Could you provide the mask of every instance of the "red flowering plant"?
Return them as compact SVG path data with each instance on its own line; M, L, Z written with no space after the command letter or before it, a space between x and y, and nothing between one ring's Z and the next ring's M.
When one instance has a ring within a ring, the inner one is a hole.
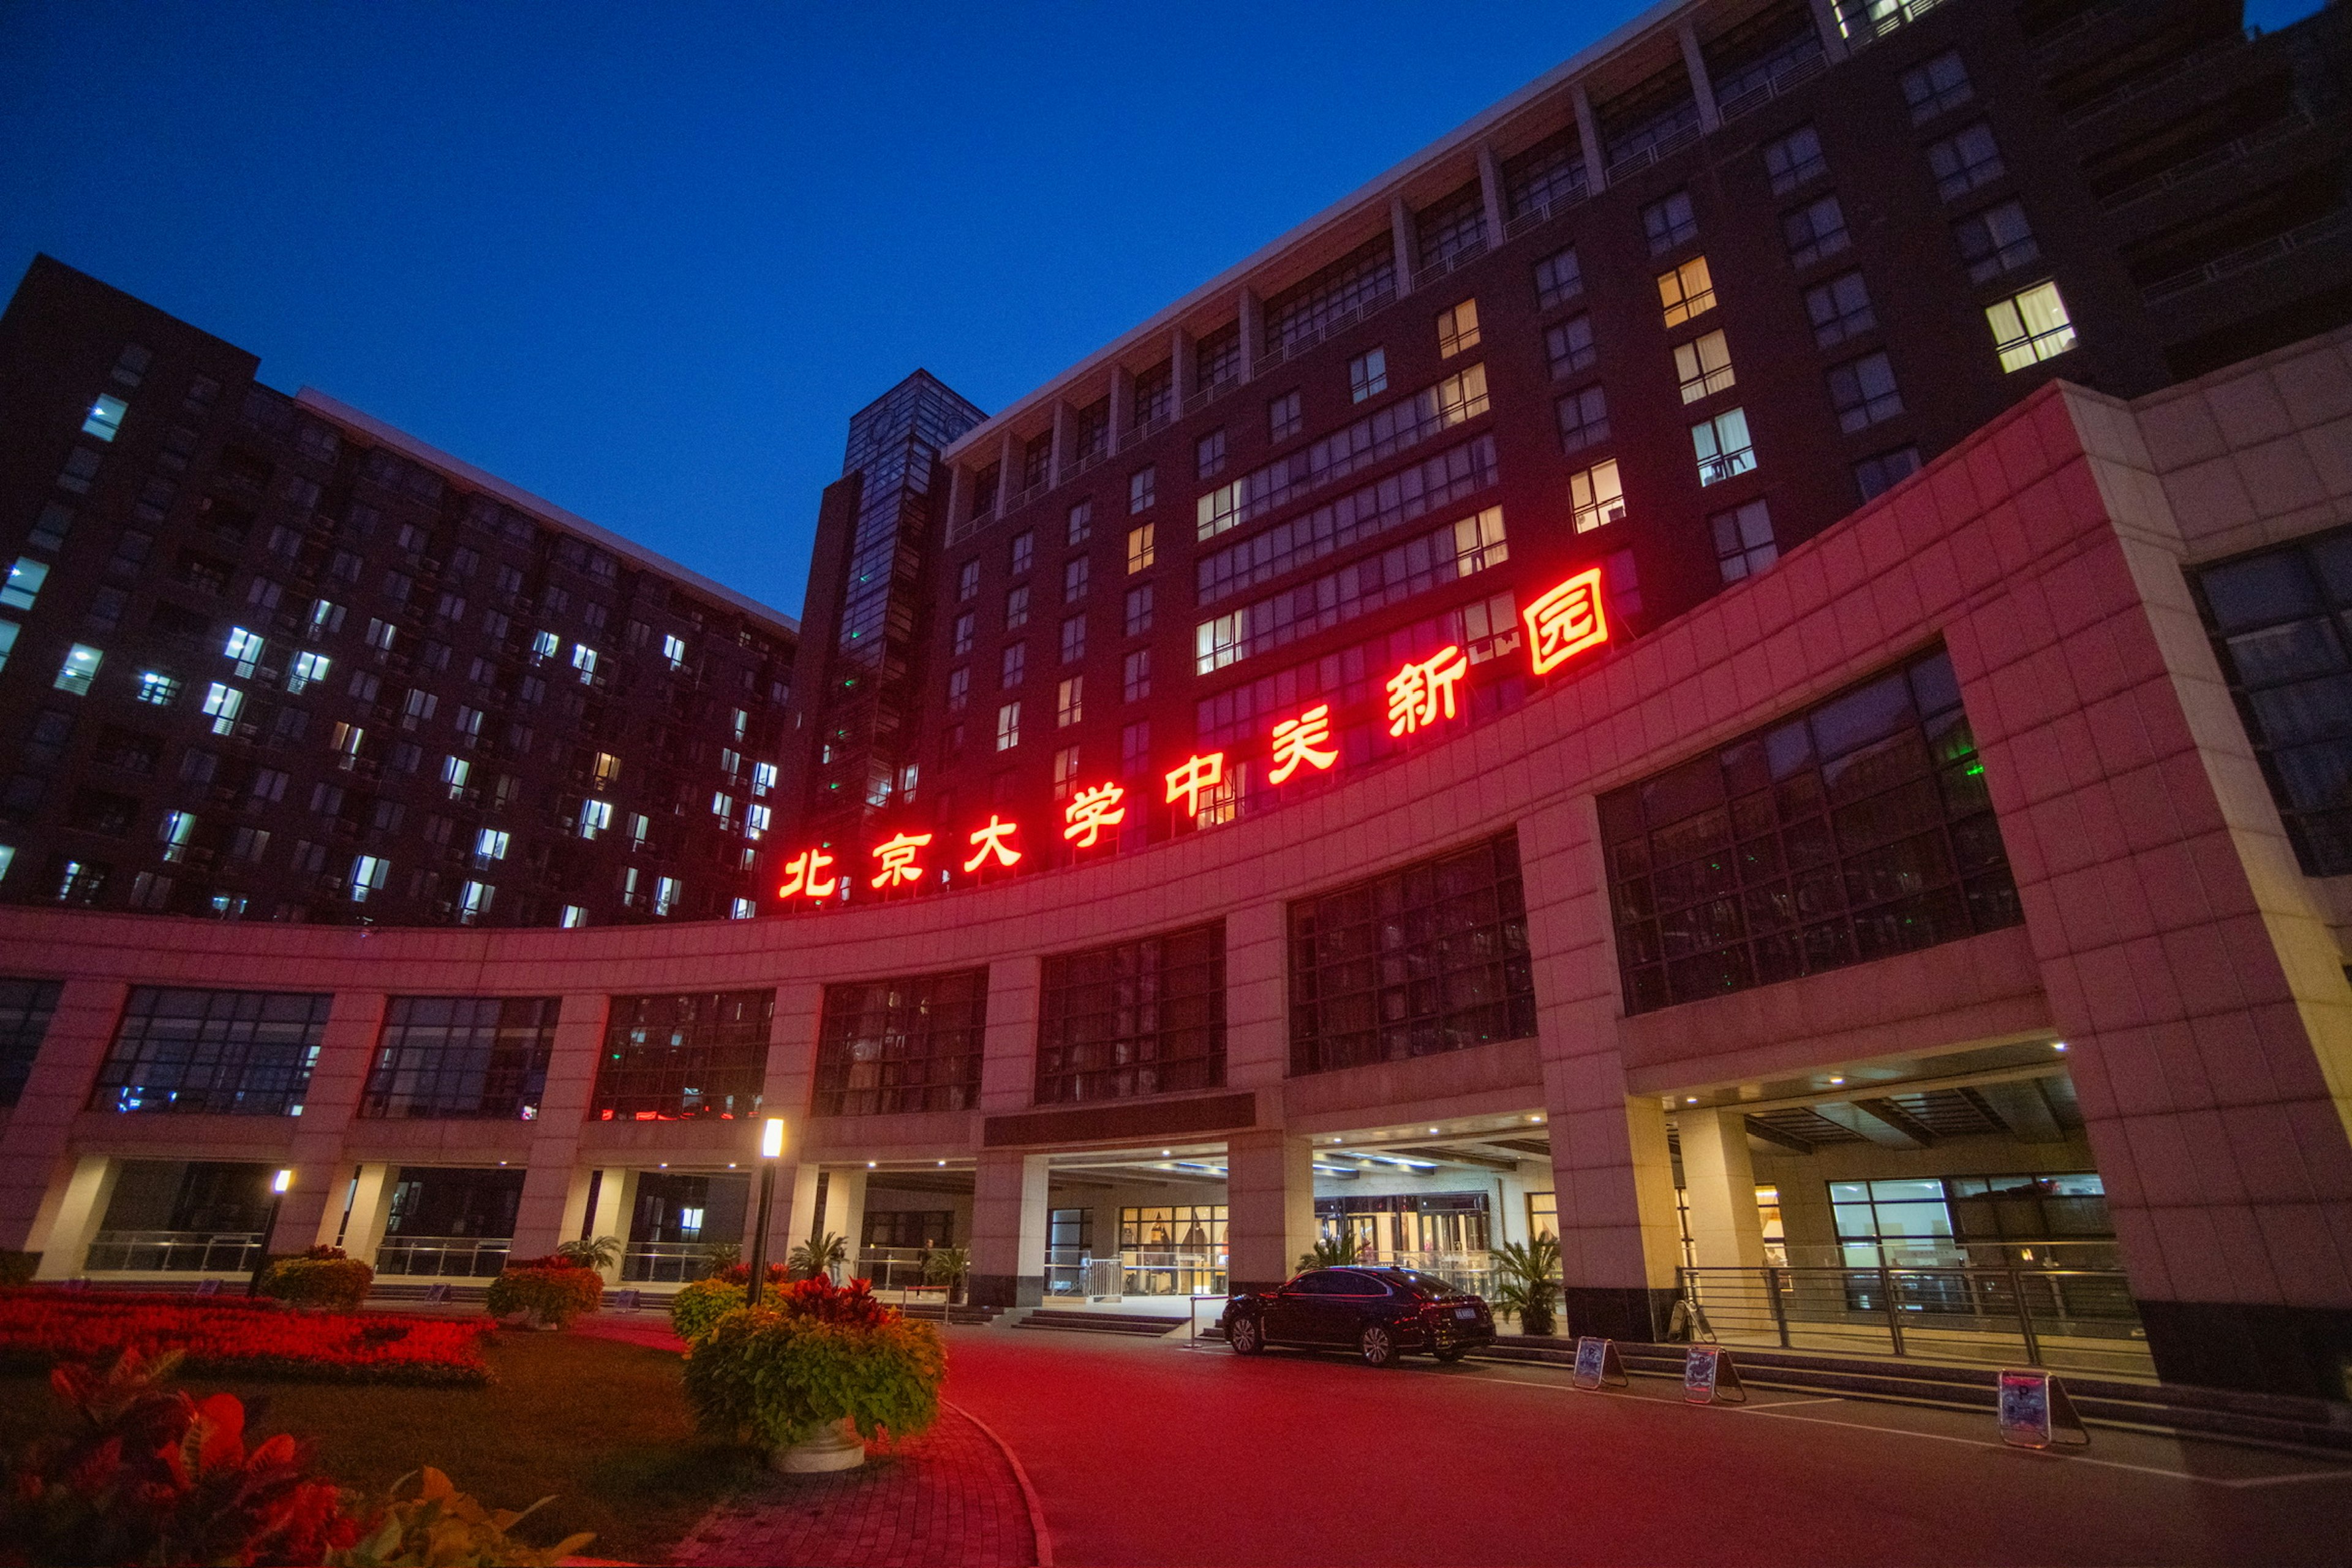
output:
M152 1361L125 1350L104 1373L80 1364L60 1364L51 1374L52 1388L75 1415L71 1430L36 1443L13 1464L0 1502L0 1563L316 1564L358 1540L358 1525L340 1514L337 1487L308 1473L308 1447L282 1434L247 1448L244 1405L232 1394L194 1397L154 1386L180 1360L170 1352Z
M136 1346L148 1352L177 1352L190 1371L327 1381L475 1384L490 1381L480 1342L489 1324L383 1314L281 1311L272 1302L230 1298L177 1301L133 1293L68 1292L37 1288L0 1290L0 1365L46 1367L68 1358L107 1359Z

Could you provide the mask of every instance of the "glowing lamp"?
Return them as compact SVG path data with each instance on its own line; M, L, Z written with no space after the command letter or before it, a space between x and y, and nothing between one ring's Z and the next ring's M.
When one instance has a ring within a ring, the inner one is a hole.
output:
M294 1173L289 1169L281 1168L275 1173L272 1184L272 1193L282 1195L290 1189Z
M780 1158L783 1145L784 1123L782 1118L770 1118L765 1120L761 1144L761 1155L771 1160Z

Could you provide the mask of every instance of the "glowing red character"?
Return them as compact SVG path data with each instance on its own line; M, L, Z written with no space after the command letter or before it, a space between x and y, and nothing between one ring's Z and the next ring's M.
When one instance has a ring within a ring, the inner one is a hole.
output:
M1010 841L1019 831L1017 824L1004 821L992 813L988 824L970 836L969 841L975 847L975 853L961 868L967 873L978 871L992 858L1001 866L1010 868L1023 858L1023 852L1011 847Z
M1390 733L1398 738L1457 714L1454 686L1467 674L1468 661L1459 646L1450 646L1427 660L1407 663L1388 682Z
M1594 567L1567 579L1528 605L1522 616L1529 634L1532 673L1540 677L1575 655L1608 640L1609 633L1601 596L1601 568Z
M919 851L933 840L932 834L911 835L900 833L868 852L880 862L881 869L871 880L871 887L882 889L919 881L924 872L916 861Z
M820 900L832 896L839 887L841 879L823 874L834 864L834 858L819 848L813 847L793 858L785 866L786 878L777 892L782 900L801 897Z
M1079 848L1094 847L1103 829L1122 823L1126 812L1120 803L1126 792L1118 784L1108 783L1076 793L1066 811L1065 837Z
M1167 802L1172 804L1183 799L1188 816L1199 816L1201 795L1215 791L1223 780L1223 752L1203 755L1194 754L1183 764L1167 773Z
M1330 707L1325 703L1276 725L1272 734L1274 767L1267 776L1269 784L1280 785L1303 763L1321 771L1330 770L1339 759L1339 751L1330 748Z

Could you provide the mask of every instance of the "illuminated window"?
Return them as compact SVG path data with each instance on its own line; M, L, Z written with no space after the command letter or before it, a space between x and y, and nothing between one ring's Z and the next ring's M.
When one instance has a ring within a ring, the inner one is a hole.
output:
M995 750L1001 752L1017 747L1020 738L1021 703L1017 700L1000 706L997 717Z
M283 1116L299 1113L319 1054L331 999L329 994L299 994L138 986L131 988L89 1102L92 1110L134 1113L216 1113Z
M1196 442L1196 478L1206 480L1223 471L1226 458L1226 432L1222 426L1200 437Z
M1902 74L1899 81L1915 126L1974 99L1972 88L1964 62L1956 51L1947 51Z
M1009 571L1016 576L1031 570L1034 550L1034 531L1025 530L1010 541Z
M174 702L182 688L182 682L175 677L154 671L143 671L139 675L136 694L139 700L161 707L169 707Z
M1150 663L1151 649L1145 647L1128 652L1123 662L1123 697L1126 701L1137 701L1149 697L1151 689Z
M1791 267L1802 268L1845 250L1851 240L1842 206L1834 195L1828 195L1782 216L1781 225Z
M1066 546L1075 547L1086 543L1090 537L1091 521L1091 500L1080 500L1070 507L1066 520Z
M819 1117L877 1115L970 1110L977 1102L986 1024L988 970L978 969L824 986L811 1112Z
M1539 309L1549 309L1580 297L1584 289L1578 253L1572 245L1536 263L1534 278Z
M688 649L684 639L675 635L666 634L663 639L663 657L671 671L676 672L685 668Z
M1351 401L1361 402L1385 392L1388 383L1384 349L1374 348L1350 360L1348 366Z
M382 857L362 855L354 857L349 879L349 896L352 902L363 902L373 893L381 890L388 876L389 862Z
M21 632L21 627L16 622L0 621L0 669L5 668ZM147 687L143 684L147 678L142 676L141 693L142 700L153 700L146 696ZM178 683L173 682L173 689L175 694Z
M1714 484L1753 469L1757 466L1744 409L1733 409L1690 426L1702 485Z
M656 878L652 903L652 912L658 916L667 916L677 911L683 886L677 878L667 876L660 876ZM483 907L487 910L489 889L485 888ZM468 889L477 884L467 883Z
M580 805L577 823L577 836L584 840L592 840L609 827L613 814L611 802L591 798L583 800Z
M1290 1070L1296 1076L1438 1054L1496 1041L1534 1037L1536 1012L1517 837L1507 831L1486 841L1288 905Z
M968 703L970 688L970 670L968 667L960 667L950 671L946 689L947 710L951 712L961 712Z
M1008 590L1004 605L1004 629L1011 631L1025 626L1029 613L1030 589L1024 584Z
M2021 203L2012 199L1958 220L1953 226L1956 242L1971 282L1983 283L2039 260L2039 244Z
M1061 624L1060 636L1061 662L1067 663L1082 660L1085 655L1087 622L1084 615L1066 618Z
M1826 173L1826 163L1815 128L1807 124L1766 145L1762 153L1774 195L1787 194Z
M470 770L470 760L452 755L445 756L441 775L442 782L446 786L450 799L467 799L471 793L468 784Z
M1222 921L1133 941L1043 959L1034 1097L1039 1105L1081 1103L1218 1088L1224 1084L1224 928Z
M1980 121L1927 146L1926 153L1940 198L1949 200L2000 178L2005 172L2002 158L1990 124Z
M87 414L80 431L110 443L115 439L127 408L126 401L110 395L100 395L96 399Z
M1055 754L1053 767L1054 787L1053 798L1057 801L1066 800L1070 795L1079 764L1079 747L1074 745L1059 749Z
M1066 727L1080 722L1083 718L1083 689L1084 678L1082 674L1063 679L1058 685L1056 709L1057 727Z
M1874 455L1853 464L1853 470L1861 499L1867 502L1919 469L1920 458L1916 447L1906 447Z
M182 861L198 822L194 815L185 811L166 811L159 825L158 836L162 845L161 857L165 862Z
M2067 310L2054 282L2045 282L1987 307L1986 313L2003 370L2016 372L2070 350L2077 340Z
M758 912L755 901L748 898L739 897L732 900L729 919L746 920L755 918Z
M1563 452L1575 453L1608 438L1611 434L1605 390L1597 384L1560 398L1556 408Z
M1702 256L1691 258L1670 271L1658 275L1655 280L1661 301L1664 325L1670 329L1715 308L1717 301L1706 258Z
M1817 347L1827 348L1878 326L1865 281L1860 271L1851 271L1805 290L1804 300L1812 325Z
M1763 571L1777 561L1778 552L1766 502L1759 500L1712 517L1710 522L1722 578L1727 584Z
M1010 689L1019 686L1025 678L1025 642L1014 642L1002 651L1000 668L1000 689Z
M1124 615L1125 634L1131 637L1150 632L1152 625L1155 595L1154 584L1148 583L1129 590L1125 595Z
M103 660L103 650L75 642L71 647L53 683L54 689L78 695L87 694Z
M332 662L328 656L314 652L303 652L298 654L286 678L285 689L290 694L298 694L312 682L323 682L329 676Z
M1084 598L1088 591L1090 577L1090 562L1088 557L1080 556L1066 562L1063 592L1065 604L1073 603Z
M1149 466L1131 474L1129 485L1129 510L1132 515L1146 510L1156 503L1156 468Z
M391 997L358 1113L366 1118L534 1120L541 1104L552 1050L560 1004L556 997Z
M1601 798L1600 807L1627 1013L1643 1012L1916 950L2019 923L2022 919L1977 749L1948 657L1939 648L1803 711Z
M589 1116L591 1120L630 1121L721 1118L747 1121L760 1112L775 998L773 990L717 994L613 996Z
M598 658L597 650L583 643L573 643L571 663L583 685L594 683Z
M976 629L976 617L973 612L966 611L957 616L952 624L951 654L957 656L969 654L973 647Z
M508 831L485 827L478 831L474 859L476 866L488 866L490 862L504 858L509 847L510 837Z
M50 570L47 564L25 557L18 557L8 570L5 585L0 585L0 605L28 610L32 608Z
M1588 314L1580 314L1547 330L1545 342L1548 365L1553 378L1561 378L1589 368L1598 360L1591 321Z
M1689 405L1732 386L1736 378L1731 364L1725 333L1718 329L1688 342L1675 345L1674 354L1683 402Z
M1437 316L1437 331L1441 358L1447 358L1478 345L1481 340L1475 300L1465 300Z
M1695 238L1696 232L1695 211L1687 191L1676 191L1642 209L1642 218L1651 254L1655 256Z
M1622 519L1626 513L1617 461L1611 459L1572 475L1570 480L1573 526L1576 532L1585 532Z
M1888 356L1881 351L1834 367L1827 374L1832 402L1838 413L1842 430L1853 434L1903 412L1903 404Z
M1276 443L1287 440L1298 434L1303 426L1303 419L1299 392L1295 389L1269 401L1268 409L1269 438Z
M559 921L560 929L579 929L587 925L587 910L583 906L567 904L562 907Z
M1129 531L1127 536L1127 570L1130 574L1149 569L1154 563L1154 541L1155 524L1146 523Z
M977 595L980 584L980 563L976 559L963 563L959 571L957 597L959 602L970 600Z

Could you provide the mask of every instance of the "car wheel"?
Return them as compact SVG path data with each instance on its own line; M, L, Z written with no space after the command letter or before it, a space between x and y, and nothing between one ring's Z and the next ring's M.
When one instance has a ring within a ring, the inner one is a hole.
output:
M1265 1346L1259 1325L1255 1319L1245 1316L1234 1319L1228 1328L1228 1342L1236 1353L1247 1355L1260 1353Z
M1387 1367L1396 1361L1398 1353L1393 1333L1386 1325L1376 1323L1365 1326L1360 1337L1360 1353L1367 1365L1374 1367Z
M1462 1361L1466 1353L1466 1348L1458 1346L1435 1350L1433 1353L1439 1362L1451 1364Z

